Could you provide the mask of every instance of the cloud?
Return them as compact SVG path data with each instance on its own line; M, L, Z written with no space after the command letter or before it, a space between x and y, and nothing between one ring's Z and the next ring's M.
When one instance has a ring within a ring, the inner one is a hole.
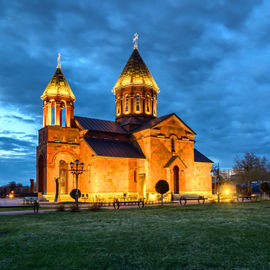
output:
M4 41L1 45L0 62L0 135L9 138L13 138L20 141L4 141L7 147L5 151L13 151L14 147L21 147L35 156L35 151L31 144L36 142L37 130L42 126L42 102L40 97L56 69L57 52L62 52L62 70L76 97L75 115L114 120L114 97L111 90L129 57L132 51L132 34L139 32L139 50L161 91L158 97L158 114L176 113L197 132L197 148L206 155L220 162L222 168L231 168L235 155L250 151L269 157L270 112L268 108L270 80L268 75L270 66L269 25L270 5L268 1L227 1L223 0L193 1L188 0L122 1L103 1L98 4L92 1L56 1L30 2L12 1L12 3L0 2L0 33ZM29 139L30 145L24 144Z

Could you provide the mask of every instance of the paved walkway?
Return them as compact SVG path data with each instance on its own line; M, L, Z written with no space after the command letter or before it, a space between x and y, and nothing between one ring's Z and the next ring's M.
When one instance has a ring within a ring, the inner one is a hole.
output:
M0 206L3 207L21 207L23 204L23 200L17 199L11 199L13 200L7 199L3 199L6 200L3 204L2 198L0 201ZM18 210L4 211L0 211L0 215L15 215L32 214L36 214L33 209L28 209L26 210ZM54 212L58 210L56 208L52 209L43 209L42 206L45 207L56 207L59 205L51 204L41 204L38 213ZM136 205L131 205L127 206L123 206L119 208L121 209L134 208L138 208L138 206ZM100 207L103 209L114 210L114 206L103 206L105 207ZM80 209L85 210L87 209L88 205L82 205L81 204ZM182 206L178 203L172 204L170 203L164 203L164 205L177 205ZM144 206L158 206L161 204L148 204ZM189 202L186 204L197 204L196 200L193 202ZM68 209L71 205L66 203L65 208ZM31 205L28 206L31 207ZM70 210L65 210L68 211Z
M56 209L40 209L38 213L34 213L34 211L32 210L24 210L8 211L3 211L1 212L0 210L0 215L16 215L31 214L36 214L50 212L56 211Z
M0 206L3 207L19 207L23 205L23 199L0 199ZM29 209L25 210L22 210L0 211L0 215L15 215L32 214L36 214L33 209ZM42 209L42 205L44 207L57 207L57 205L53 204L41 204L40 208L38 213L41 213L54 212L58 210L56 208L52 209ZM138 206L136 205L131 205L127 206L123 206L119 208L121 209L132 208L138 208ZM189 201L188 200L187 205L191 205L198 204L197 201ZM175 205L181 207L185 207L177 203L173 203L175 204L169 203L164 203L164 205ZM107 206L101 208L105 209L114 210L113 206ZM88 206L87 205L83 205L79 207L81 208L79 209L86 210ZM160 204L148 204L144 206L157 206ZM71 205L69 204L65 205L66 209L68 209ZM250 202L250 200L246 200L243 202ZM208 204L208 201L204 202Z

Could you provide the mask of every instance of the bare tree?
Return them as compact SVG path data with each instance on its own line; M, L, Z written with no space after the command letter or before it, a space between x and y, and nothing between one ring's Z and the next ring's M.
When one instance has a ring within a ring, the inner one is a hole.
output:
M235 159L234 170L237 172L234 178L237 182L243 183L247 183L253 181L258 181L265 180L269 179L269 172L267 169L269 165L266 158L264 157L261 158L250 152L247 152L242 159L237 156Z

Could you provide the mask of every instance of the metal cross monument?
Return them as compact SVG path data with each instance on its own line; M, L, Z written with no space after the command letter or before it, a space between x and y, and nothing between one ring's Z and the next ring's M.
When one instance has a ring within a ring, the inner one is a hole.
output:
M60 64L61 55L62 54L58 53L58 58L57 59L58 65L57 63L57 68L61 68L61 62Z
M137 33L135 33L134 36L133 40L134 44L134 49L138 49L138 37L139 37Z

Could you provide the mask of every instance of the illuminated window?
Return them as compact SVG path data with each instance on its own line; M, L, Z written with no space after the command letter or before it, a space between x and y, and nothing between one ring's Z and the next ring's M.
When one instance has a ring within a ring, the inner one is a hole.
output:
M140 109L140 99L139 95L136 95L136 111L139 111Z
M171 139L171 152L173 152L174 154L175 150L175 144L174 139Z
M147 96L147 112L150 112L149 100L149 96Z
M128 99L128 95L126 95L125 106L125 111L128 112L129 108L128 104L129 100Z

